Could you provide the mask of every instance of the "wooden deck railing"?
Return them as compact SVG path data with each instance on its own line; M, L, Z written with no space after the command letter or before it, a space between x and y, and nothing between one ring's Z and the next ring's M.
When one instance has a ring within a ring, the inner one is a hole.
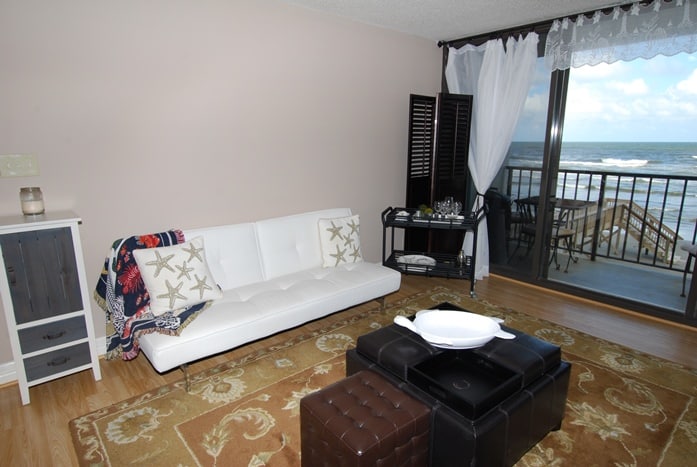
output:
M682 237L650 213L633 201L622 199L604 199L599 211L596 204L589 208L581 219L576 218L573 227L576 231L576 244L581 246L581 251L585 251L583 246L592 244L595 232L598 232L598 247L602 247L606 242L615 256L619 255L621 244L623 252L627 250L627 239L622 237L628 235L637 242L638 249L645 253L656 252L658 258L663 262L668 262Z

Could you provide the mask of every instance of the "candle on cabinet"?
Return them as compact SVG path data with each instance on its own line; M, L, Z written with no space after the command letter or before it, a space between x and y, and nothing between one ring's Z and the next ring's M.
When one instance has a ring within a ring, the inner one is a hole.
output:
M40 187L24 187L20 189L20 201L23 214L28 215L34 215L43 214L45 209L44 207L43 196Z

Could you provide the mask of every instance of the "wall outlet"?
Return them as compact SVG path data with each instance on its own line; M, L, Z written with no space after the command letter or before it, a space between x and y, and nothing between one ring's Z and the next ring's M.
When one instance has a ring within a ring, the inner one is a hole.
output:
M0 155L0 177L12 177L35 176L39 175L38 163L35 155Z

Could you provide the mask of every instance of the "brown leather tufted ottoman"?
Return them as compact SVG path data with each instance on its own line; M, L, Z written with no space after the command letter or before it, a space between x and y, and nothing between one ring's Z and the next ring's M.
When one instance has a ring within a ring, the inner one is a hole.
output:
M329 466L333 467L346 466L426 466L428 462L430 415L429 407L405 393L373 371L361 371L353 375L304 397L300 405L302 465L308 467Z

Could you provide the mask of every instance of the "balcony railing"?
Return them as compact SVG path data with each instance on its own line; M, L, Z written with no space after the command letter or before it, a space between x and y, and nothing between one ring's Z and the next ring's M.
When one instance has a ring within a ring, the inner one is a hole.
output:
M592 260L597 256L669 269L683 270L687 254L678 247L683 240L694 244L697 234L697 177L687 176L638 173L573 170L560 170L557 179L556 197L560 199L574 199L588 202L586 208L572 213L567 226L575 230L573 245L574 252L589 255ZM540 195L541 169L537 167L506 166L506 193L514 200Z

